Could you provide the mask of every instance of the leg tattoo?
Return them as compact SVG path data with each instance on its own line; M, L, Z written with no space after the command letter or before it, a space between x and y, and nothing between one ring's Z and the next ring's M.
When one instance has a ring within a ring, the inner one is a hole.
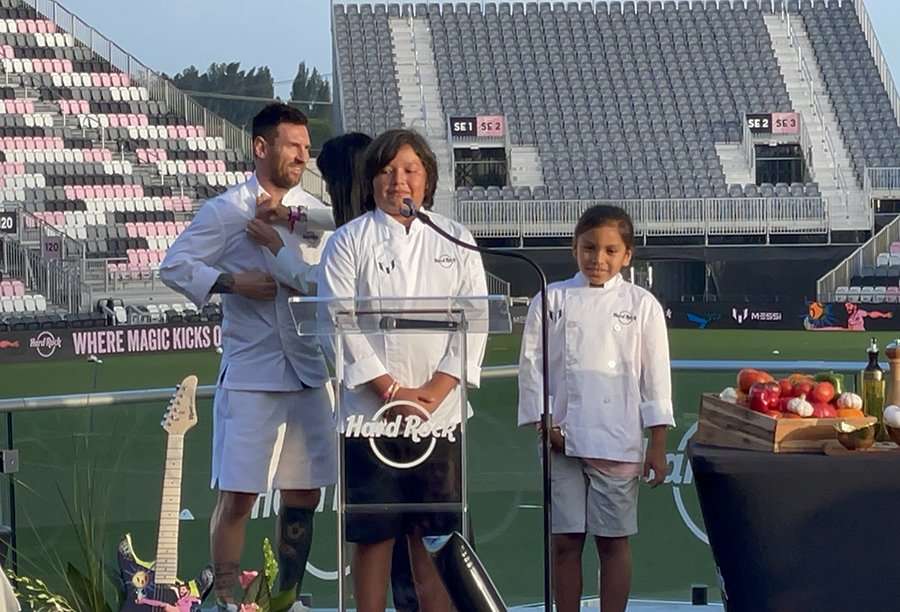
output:
M239 563L235 562L224 562L214 564L214 590L218 600L224 602L231 602L233 598L233 590L238 581Z
M314 510L307 508L296 508L282 506L278 514L277 549L277 555L279 567L279 579L278 590L283 591L292 589L299 592L310 551L313 533L313 524Z

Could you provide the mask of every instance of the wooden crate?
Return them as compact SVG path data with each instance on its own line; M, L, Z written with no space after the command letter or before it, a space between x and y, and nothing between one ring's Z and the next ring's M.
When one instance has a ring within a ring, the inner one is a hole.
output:
M723 447L781 453L823 453L828 442L837 438L834 426L842 420L859 427L875 420L871 417L848 419L775 419L750 410L746 407L722 400L715 394L703 394L701 398L698 429L693 439L699 443Z

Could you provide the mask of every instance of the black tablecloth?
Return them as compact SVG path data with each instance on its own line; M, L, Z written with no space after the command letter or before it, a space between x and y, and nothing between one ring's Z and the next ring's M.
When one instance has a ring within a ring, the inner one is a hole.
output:
M866 452L837 456L802 454L778 454L717 448L691 443L688 452L712 552L720 573L728 612L843 612L900 611L900 452Z

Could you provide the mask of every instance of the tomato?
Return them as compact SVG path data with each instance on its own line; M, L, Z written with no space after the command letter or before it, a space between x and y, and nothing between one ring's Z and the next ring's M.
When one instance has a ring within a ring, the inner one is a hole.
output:
M781 397L784 398L788 398L793 396L793 384L787 379L782 379L778 381L780 389Z
M808 399L814 387L814 383L807 380L805 380L794 384L793 395L796 396L806 395Z
M750 368L741 369L737 376L737 381L738 389L744 393L748 393L753 384L770 382L774 380L772 376L766 372Z
M813 418L837 418L837 411L832 405L826 402L813 402Z
M829 403L835 396L835 389L831 382L823 381L816 384L813 388L808 398L812 403Z

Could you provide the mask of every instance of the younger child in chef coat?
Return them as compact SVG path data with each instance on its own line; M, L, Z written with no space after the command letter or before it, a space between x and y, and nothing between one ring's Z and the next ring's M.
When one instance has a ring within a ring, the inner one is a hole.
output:
M637 501L641 475L654 487L663 482L667 471L665 448L667 427L674 427L666 321L662 308L651 293L624 280L619 272L630 263L633 252L633 222L622 208L599 205L585 211L575 226L573 252L580 272L572 278L548 286L550 389L553 424L551 440L553 563L556 605L559 612L578 612L582 590L582 552L587 533L594 537L600 562L600 601L603 612L625 612L630 589L631 561L629 537L637 533ZM525 327L520 357L518 425L540 424L542 409L541 303L539 294L532 300ZM643 451L644 429L649 430L649 446Z

